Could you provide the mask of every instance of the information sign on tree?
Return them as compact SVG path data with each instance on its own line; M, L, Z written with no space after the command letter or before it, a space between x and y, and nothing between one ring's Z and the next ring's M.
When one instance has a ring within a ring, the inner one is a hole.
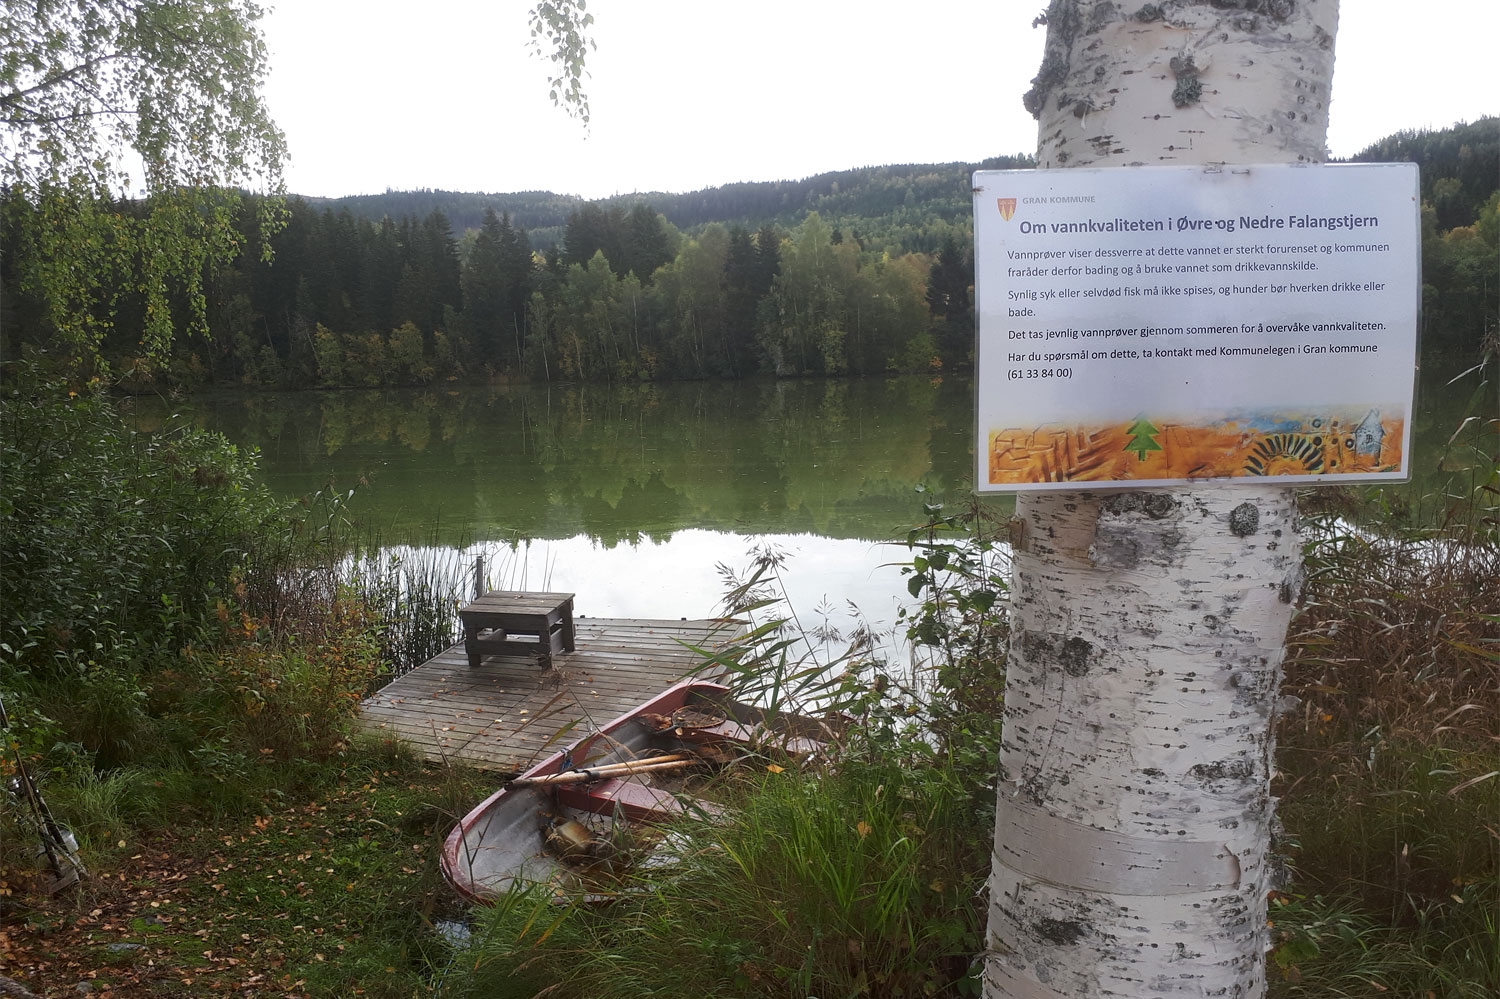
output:
M1311 482L1389 480L1407 477L1415 369L1419 228L1417 169L1412 163L1345 166L1162 167L1121 170L992 171L975 174L976 290L980 315L978 482L987 491L1172 484L1209 480Z

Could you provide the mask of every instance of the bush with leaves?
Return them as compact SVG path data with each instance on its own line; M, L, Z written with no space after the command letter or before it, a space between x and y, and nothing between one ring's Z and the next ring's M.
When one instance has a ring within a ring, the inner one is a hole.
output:
M378 626L359 597L340 592L337 575L340 504L311 502L299 521L259 483L255 458L214 435L176 424L151 434L131 430L101 387L51 381L33 366L7 371L0 407L0 559L0 688L11 693L29 753L53 752L52 763L104 771L129 764L213 762L219 752L225 767L268 751L281 758L321 756L337 745L351 725L359 697L380 669Z

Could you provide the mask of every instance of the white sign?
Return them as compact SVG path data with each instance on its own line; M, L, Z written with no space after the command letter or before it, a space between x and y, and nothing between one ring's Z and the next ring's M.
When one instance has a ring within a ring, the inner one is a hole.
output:
M976 248L978 484L984 492L1178 484L1200 481L1315 483L1405 479L1408 475L1420 287L1418 173L1414 163L1322 166L1172 167L978 172L974 175Z

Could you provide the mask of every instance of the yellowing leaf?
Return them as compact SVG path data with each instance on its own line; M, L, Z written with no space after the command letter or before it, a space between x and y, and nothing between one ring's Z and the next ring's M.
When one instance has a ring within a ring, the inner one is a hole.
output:
M872 831L873 827L866 822L862 820L856 824L856 830L860 838L863 839Z
M772 763L766 765L766 768L769 772L778 774L784 772L784 768L778 765Z

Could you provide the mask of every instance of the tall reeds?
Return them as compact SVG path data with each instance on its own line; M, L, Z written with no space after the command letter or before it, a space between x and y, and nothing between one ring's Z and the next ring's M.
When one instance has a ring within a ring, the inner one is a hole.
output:
M1315 494L1304 609L1294 625L1284 687L1295 705L1281 721L1278 765L1291 882L1271 910L1279 933L1277 993L1300 996L1388 995L1478 998L1500 994L1500 723L1500 410L1496 409L1492 357L1464 375L1453 390L1472 393L1473 409L1450 439L1436 487L1408 502L1391 502L1389 491Z

